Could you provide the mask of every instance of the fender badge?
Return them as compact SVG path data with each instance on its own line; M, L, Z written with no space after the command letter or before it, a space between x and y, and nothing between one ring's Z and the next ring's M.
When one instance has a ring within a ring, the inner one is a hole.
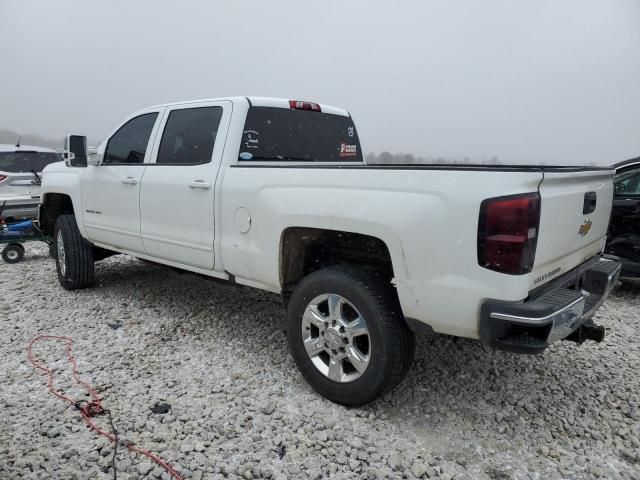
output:
M578 231L578 234L584 237L588 234L592 226L592 220L588 219L584 221L584 222L580 227Z

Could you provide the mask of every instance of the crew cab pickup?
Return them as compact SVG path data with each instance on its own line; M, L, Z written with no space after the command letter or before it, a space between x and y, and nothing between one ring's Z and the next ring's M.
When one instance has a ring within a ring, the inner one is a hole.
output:
M346 110L314 103L270 98L238 97L159 105L135 113L114 130L93 156L87 156L85 137L69 136L66 160L45 169L39 218L41 229L55 238L58 280L65 289L87 288L94 283L94 263L115 252L280 294L286 306L288 347L301 373L315 390L333 401L348 405L362 405L397 385L410 367L414 354L414 332L433 332L478 339L491 348L536 354L562 338L602 340L602 330L591 319L614 285L620 270L618 259L602 255L611 208L613 171L599 168L457 165L367 165L353 120Z

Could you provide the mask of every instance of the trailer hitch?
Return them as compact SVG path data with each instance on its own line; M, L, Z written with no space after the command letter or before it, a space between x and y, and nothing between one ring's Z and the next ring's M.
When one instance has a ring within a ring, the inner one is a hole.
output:
M563 340L571 341L580 344L587 340L592 340L599 343L603 341L605 336L605 327L595 324L591 318Z

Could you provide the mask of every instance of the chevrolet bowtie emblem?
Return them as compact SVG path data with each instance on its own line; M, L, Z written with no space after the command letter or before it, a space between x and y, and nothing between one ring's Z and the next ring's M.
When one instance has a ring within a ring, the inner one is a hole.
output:
M592 220L588 219L584 221L584 222L580 227L578 233L578 234L582 236L586 236L589 232L592 226Z

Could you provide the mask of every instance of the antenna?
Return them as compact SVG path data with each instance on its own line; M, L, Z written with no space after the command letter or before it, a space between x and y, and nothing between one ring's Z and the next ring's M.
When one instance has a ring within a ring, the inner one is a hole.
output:
M17 142L15 146L18 148L20 148L21 135L20 135Z

